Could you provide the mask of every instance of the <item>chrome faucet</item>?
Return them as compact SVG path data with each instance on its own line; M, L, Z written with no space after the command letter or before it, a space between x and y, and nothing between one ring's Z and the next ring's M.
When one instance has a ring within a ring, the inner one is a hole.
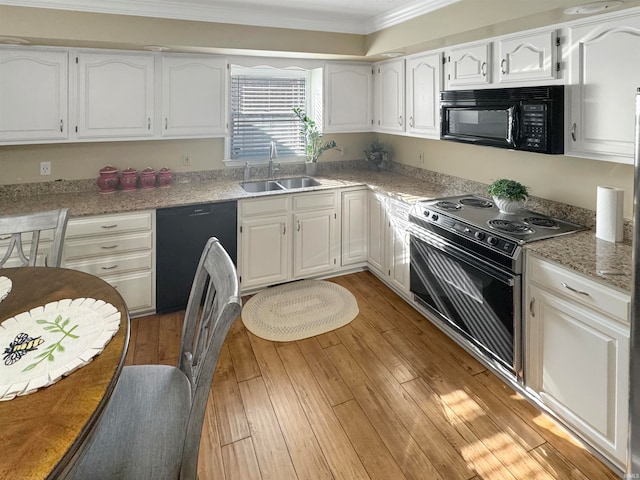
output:
M279 164L274 164L274 159L277 158L277 150L276 145L274 141L271 141L270 146L269 160L268 169L268 178L272 178L274 174L278 169L279 171Z

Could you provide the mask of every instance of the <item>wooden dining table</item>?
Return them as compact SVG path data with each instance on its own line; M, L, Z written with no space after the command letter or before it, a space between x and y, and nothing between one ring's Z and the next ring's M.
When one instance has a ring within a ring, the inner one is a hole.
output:
M103 350L89 363L53 384L26 395L0 402L0 478L31 479L46 479L61 478L83 448L111 395L123 366L129 338L129 315L124 301L115 288L96 276L70 269L39 267L0 269L0 276L8 277L12 282L12 289L6 298L0 302L0 322L39 306L62 299L91 298L102 300L111 304L120 311L121 317L119 329Z

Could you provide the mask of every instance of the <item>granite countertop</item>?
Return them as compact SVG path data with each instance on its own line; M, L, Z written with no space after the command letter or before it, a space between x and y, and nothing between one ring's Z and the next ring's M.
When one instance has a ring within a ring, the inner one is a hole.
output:
M632 245L628 242L613 243L596 238L594 230L587 230L571 234L526 244L525 249L546 259L574 270L607 285L629 294L631 290L632 280L631 276L632 266Z
M177 177L171 187L164 189L157 188L146 190L139 189L129 192L119 191L109 194L101 194L97 189L71 192L3 195L0 202L0 215L24 213L67 207L72 217L126 212L258 197L290 193L297 193L349 187L364 186L392 197L410 203L420 200L470 193L469 185L457 181L439 183L421 177L389 172L376 172L358 169L346 169L314 177L322 184L314 187L255 193L250 193L243 190L237 178L224 178L194 179ZM526 244L525 249L627 293L631 292L631 243L612 243L597 239L592 229L568 235Z

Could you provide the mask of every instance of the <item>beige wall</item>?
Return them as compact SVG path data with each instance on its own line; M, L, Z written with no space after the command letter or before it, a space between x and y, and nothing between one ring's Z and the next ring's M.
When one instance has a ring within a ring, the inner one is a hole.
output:
M532 195L593 210L596 208L596 192L598 184L623 188L625 192L624 218L632 218L633 166L566 156L529 153L443 141L421 139L389 135L379 135L379 139L391 147L393 160L402 163L488 184L497 179L505 177L519 181L528 187ZM420 163L419 156L420 152L424 152L425 161Z
M40 145L0 146L0 185L7 184L38 182L60 179L72 180L97 178L99 169L106 165L113 165L120 169L131 167L139 170L150 166L156 170L166 166L177 172L197 171L223 169L224 143L223 139L192 139L188 140L165 140L120 142L76 143ZM334 139L342 151L326 151L320 161L333 161L363 159L363 150L372 141L373 134L364 134L347 134L325 135L326 141ZM52 176L39 176L40 161L52 161ZM190 157L191 166L185 166L183 160L186 154Z

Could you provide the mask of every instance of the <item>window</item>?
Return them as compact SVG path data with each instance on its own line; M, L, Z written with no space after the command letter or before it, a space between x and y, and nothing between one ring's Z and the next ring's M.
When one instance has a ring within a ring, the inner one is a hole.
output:
M267 68L254 68L232 67L231 76L231 133L228 156L231 160L264 163L269 155L270 145L273 140L276 144L279 159L304 156L305 146L300 123L293 113L293 109L297 107L309 112L310 75L308 71Z

